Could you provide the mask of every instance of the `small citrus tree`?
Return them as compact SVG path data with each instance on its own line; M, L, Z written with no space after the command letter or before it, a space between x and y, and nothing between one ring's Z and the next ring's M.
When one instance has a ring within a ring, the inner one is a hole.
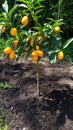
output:
M42 58L46 57L48 62L50 63L54 63L58 61L58 60L61 61L64 59L65 59L72 63L72 60L68 54L66 54L66 47L67 49L70 44L72 41L73 43L73 38L68 39L65 43L62 43L61 34L61 25L63 25L64 24L63 19L53 20L55 19L47 18L47 20L40 21L41 17L42 17L41 15L43 12L44 5L43 7L42 2L44 0L17 0L18 4L17 4L10 10L8 10L8 6L7 1L2 5L4 10L5 11L1 14L0 15L0 33L2 37L4 35L6 40L4 45L3 52L6 56L7 54L11 60L16 59L14 58L19 59L19 57L23 55L26 59L31 56L32 62L35 62L37 67L37 95L40 95L39 80L39 62ZM13 15L15 10L17 10L16 11L15 15ZM45 22L46 21L48 22Z

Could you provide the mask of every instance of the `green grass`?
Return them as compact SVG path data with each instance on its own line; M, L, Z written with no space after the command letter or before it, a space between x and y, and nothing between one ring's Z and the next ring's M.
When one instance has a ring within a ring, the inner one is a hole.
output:
M0 82L0 88L9 89L7 88L12 88L12 86L6 82L4 83Z

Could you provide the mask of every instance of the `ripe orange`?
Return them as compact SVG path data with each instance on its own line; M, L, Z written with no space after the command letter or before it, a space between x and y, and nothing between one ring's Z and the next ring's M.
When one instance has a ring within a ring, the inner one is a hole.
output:
M3 52L5 53L3 54L10 54L12 52L12 48L10 47L6 47Z
M0 24L1 33L4 33L6 31L6 27L1 25Z
M57 55L58 60L63 60L64 56L64 53L61 51L59 51Z
M55 34L56 33L59 33L61 31L59 26L56 26L54 29Z
M37 62L38 60L38 58L37 51L35 50L31 53L32 59L33 62Z
M18 45L18 40L14 40L13 43L14 47L17 47Z
M38 58L37 51L35 50L31 53L32 59L33 62L37 62L38 60Z
M11 28L10 32L11 36L16 36L17 34L17 29L15 28Z
M37 56L37 51L35 50L33 50L31 54L31 56Z
M35 63L36 62L38 61L38 57L41 57L39 58L43 57L44 54L43 51L39 50L35 50L31 53L32 59Z
M15 53L16 52L12 51L9 56L9 57L12 61L15 57Z
M37 44L36 47L37 52L40 48Z
M44 54L43 51L39 50L38 49L37 54L39 57L43 57Z
M33 62L37 62L38 60L38 56L32 56L32 60Z
M30 42L30 46L33 47L34 41L34 39L31 39Z
M21 23L26 26L28 23L29 20L28 17L29 16L25 16L21 19Z

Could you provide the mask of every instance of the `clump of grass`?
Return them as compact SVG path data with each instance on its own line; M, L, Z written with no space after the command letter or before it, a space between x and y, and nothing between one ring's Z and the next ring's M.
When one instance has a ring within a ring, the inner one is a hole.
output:
M7 123L4 127L4 121L0 116L0 130L8 130L9 125L8 127Z
M3 107L0 107L0 130L10 130L8 129L12 128L12 126L18 117L18 115L17 115L14 113L13 113L9 110Z
M4 120L0 119L0 130L4 129L3 128L3 121Z

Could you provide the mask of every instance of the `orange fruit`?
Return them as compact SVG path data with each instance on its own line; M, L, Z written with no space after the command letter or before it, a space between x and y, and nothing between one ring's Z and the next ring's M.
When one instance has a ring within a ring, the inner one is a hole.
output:
M64 56L64 53L61 51L59 51L57 55L58 60L63 60Z
M38 49L37 54L39 57L43 57L44 54L43 51L39 50Z
M36 47L37 52L40 48L37 44Z
M31 37L27 37L25 41L28 42L29 42L30 38Z
M10 47L6 47L3 52L5 53L3 54L10 54L12 52L12 48Z
M38 60L38 56L32 56L32 60L33 62L37 62Z
M54 28L54 32L59 33L61 31L59 26L57 26Z
M37 56L37 51L35 49L33 52L32 50L31 56Z
M16 36L17 34L17 29L15 28L11 28L10 32L11 36Z
M9 57L12 61L15 57L15 53L16 52L12 51L9 56Z
M37 36L37 37L36 41L40 43L42 42L42 36L41 35Z
M38 58L37 51L35 50L31 53L32 59L33 62L37 62L38 60Z
M4 33L6 31L6 27L1 25L0 24L1 32L2 33Z
M2 33L4 33L6 31L6 27L3 27L2 29Z
M25 16L21 19L21 23L24 25L27 25L29 20L28 17L29 16Z
M30 46L33 47L34 39L31 39L30 42Z
M13 43L14 47L17 47L18 45L18 40L14 40Z

